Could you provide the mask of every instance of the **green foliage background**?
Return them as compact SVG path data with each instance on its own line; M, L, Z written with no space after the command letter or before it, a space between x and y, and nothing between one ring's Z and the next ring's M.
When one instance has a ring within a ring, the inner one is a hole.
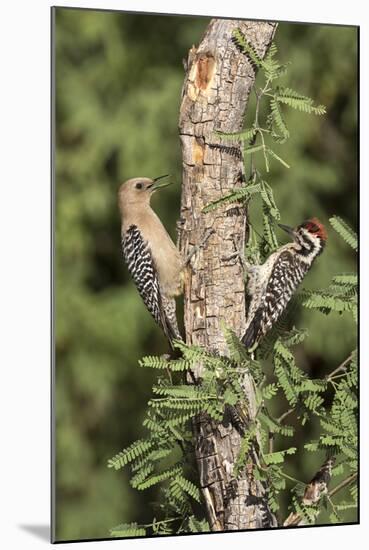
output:
M167 343L140 300L121 259L119 218L116 203L116 194L120 181L139 175L152 177L169 172L177 183L163 192L153 205L174 238L180 198L181 160L177 128L180 97L184 74L182 62L192 44L198 44L209 20L205 18L143 15L56 8L56 258L55 267L56 315L56 536L58 540L107 537L111 526L124 522L151 522L153 514L151 505L158 497L157 490L140 494L129 486L127 471L118 474L106 468L106 459L144 433L140 423L154 381L149 370L137 368L138 359L144 356L168 352ZM292 62L285 83L328 107L326 117L312 117L286 109L285 117L293 137L281 147L281 155L291 166L290 171L275 163L269 176L284 223L294 225L309 216L317 216L328 226L329 238L327 248L304 283L305 288L320 288L327 286L333 274L355 269L355 257L329 226L327 219L336 213L355 227L357 223L357 32L355 28L280 23L276 37L280 60ZM315 377L323 376L346 358L355 346L356 336L350 316L331 314L328 318L317 312L298 310L295 325L309 328L310 336L296 354L299 364ZM301 463L298 453L290 459L291 474L308 481L323 458L311 455L311 463ZM355 518L348 512L344 519L352 522Z

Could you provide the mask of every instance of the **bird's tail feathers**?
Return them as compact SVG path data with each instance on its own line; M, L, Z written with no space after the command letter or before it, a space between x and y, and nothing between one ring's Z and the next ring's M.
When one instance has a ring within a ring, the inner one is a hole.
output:
M258 341L259 337L260 328L260 324L262 316L262 312L260 308L259 310L257 310L246 331L242 339L242 341L246 348L250 350L253 348Z
M172 341L176 339L177 340L183 340L179 330L178 325L176 314L176 303L174 298L169 299L163 296L162 297L163 312L162 325L163 329L173 349Z

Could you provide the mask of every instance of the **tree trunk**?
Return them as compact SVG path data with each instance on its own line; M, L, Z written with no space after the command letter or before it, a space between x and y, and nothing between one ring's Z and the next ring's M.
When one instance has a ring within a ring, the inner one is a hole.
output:
M229 352L220 326L222 321L240 337L244 334L246 320L244 275L240 261L232 256L238 250L244 250L247 212L244 208L232 205L225 206L206 214L202 212L204 206L228 193L245 181L243 160L239 142L223 144L216 131L235 132L242 130L245 111L255 78L255 69L247 58L232 41L232 32L238 27L260 56L264 56L274 36L276 23L213 19L199 47L190 49L180 109L179 127L183 153L183 186L182 190L180 247L185 258L194 245L198 245L208 230L215 230L202 250L195 255L185 288L185 326L187 343L199 345L224 355ZM231 424L213 422L205 413L194 420L194 433L201 488L205 499L209 524L213 531L259 528L275 526L276 521L267 504L266 489L253 475L253 466L258 460L257 454L253 452L243 473L236 478L231 471L240 451L241 435ZM244 382L250 420L256 415L253 381L245 375ZM194 376L201 377L201 365Z

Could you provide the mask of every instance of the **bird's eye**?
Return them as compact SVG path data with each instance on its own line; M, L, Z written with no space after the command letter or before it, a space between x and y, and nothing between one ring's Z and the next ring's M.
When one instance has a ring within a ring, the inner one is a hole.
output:
M142 183L136 183L136 189L142 189L143 185Z

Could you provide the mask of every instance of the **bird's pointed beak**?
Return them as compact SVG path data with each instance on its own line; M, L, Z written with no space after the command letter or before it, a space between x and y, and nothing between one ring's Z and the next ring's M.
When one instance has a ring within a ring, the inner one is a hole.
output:
M294 229L289 226L282 224L278 224L279 227L289 234L293 236L294 234Z
M166 178L170 176L169 174L166 174L153 179L153 183L154 182L150 187L151 192L153 192L157 190L168 186L172 184L174 182L170 182L156 183L160 180L164 178Z

